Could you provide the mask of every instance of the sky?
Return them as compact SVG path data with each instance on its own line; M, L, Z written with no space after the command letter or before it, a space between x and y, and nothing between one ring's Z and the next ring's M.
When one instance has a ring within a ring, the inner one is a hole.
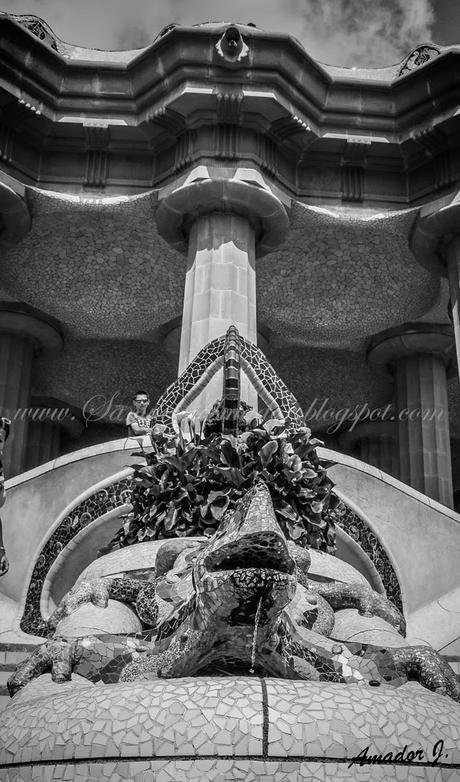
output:
M5 0L0 0L0 10L20 14L34 14L42 17L63 41L85 47L105 49L131 49L147 46L168 23L191 24L207 21L221 20L245 23L252 22L262 29L294 35L314 59L334 65L379 67L399 63L417 44L430 41L444 45L460 42L460 0Z

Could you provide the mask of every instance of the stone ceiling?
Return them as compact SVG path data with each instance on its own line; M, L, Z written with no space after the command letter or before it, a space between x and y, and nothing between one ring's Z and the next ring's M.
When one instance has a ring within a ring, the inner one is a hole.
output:
M0 256L1 298L23 301L59 319L64 329L64 350L57 356L42 356L35 364L33 393L54 396L82 408L95 395L123 404L128 403L134 386L148 388L153 402L177 376L177 359L162 343L165 326L181 316L186 257L170 249L157 233L155 215L159 197L156 191L132 198L86 200L29 189L28 199L32 215L32 229L23 241ZM258 261L257 274L259 323L271 332L266 356L298 398L306 413L315 400L325 400L334 409L366 403L374 408L389 403L392 397L392 379L367 366L365 348L369 337L380 330L419 318L438 322L447 321L447 284L418 264L408 249L408 238L416 210L380 214L364 209L312 207L296 203L290 210L291 230L283 247ZM452 433L460 432L457 381L449 384ZM322 423L312 420L311 428L322 431Z
M156 191L132 198L86 200L28 189L28 198L32 215L32 227L24 241L1 254L0 271L5 297L23 301L60 320L68 338L152 340L160 327L181 315L185 270L185 257L170 249L157 232L155 221ZM291 211L291 228L286 242L276 251L257 262L258 317L261 324L269 327L274 341L357 350L362 349L369 335L399 323L420 318L436 304L440 296L440 279L420 266L409 251L407 238L416 212L412 210L384 214L341 207L324 209L295 203Z

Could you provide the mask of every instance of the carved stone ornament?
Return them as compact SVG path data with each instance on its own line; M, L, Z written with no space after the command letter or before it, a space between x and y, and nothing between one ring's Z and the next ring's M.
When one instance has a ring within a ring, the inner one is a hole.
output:
M414 49L408 56L403 63L400 69L398 76L402 76L415 69L423 65L436 57L440 54L440 49L432 44L422 44Z

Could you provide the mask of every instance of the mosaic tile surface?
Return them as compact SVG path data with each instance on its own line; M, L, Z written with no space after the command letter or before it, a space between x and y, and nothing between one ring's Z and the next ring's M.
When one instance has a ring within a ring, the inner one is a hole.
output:
M74 336L133 339L181 314L186 264L183 257L169 248L158 234L154 217L158 196L152 192L117 203L95 199L83 201L54 196L30 189L28 198L33 218L31 230L19 248L11 248L3 268L3 287L18 300L26 301L59 319Z
M345 333L348 347L360 345L365 335L373 334L394 324L421 316L433 303L439 289L439 280L425 270L418 274L419 266L408 248L407 233L412 219L410 215L390 214L383 221L379 215L365 214L343 207L323 209L313 208L294 202L291 213L291 228L286 244L265 258L257 267L258 314L262 321L268 323L275 332L314 344L342 344Z
M393 567L385 550L380 543L376 536L363 520L355 513L341 500L334 511L334 522L356 541L374 564L382 580L387 596L401 612L403 608L399 582Z
M366 767L362 769L348 769L345 765L336 763L304 762L209 759L203 760L141 762L122 762L105 764L93 763L82 763L77 766L69 764L30 768L21 768L6 772L5 782L35 782L39 780L71 780L75 782L96 782L102 778L109 779L113 782L189 782L234 782L241 779L250 782L351 782L386 782L390 779L399 782L458 782L458 771L454 769L434 768L395 767L388 771L388 767Z
M52 563L74 536L94 520L110 510L120 506L129 501L130 495L130 479L123 479L91 495L73 509L71 513L64 518L45 544L36 561L28 588L23 616L21 620L21 628L24 632L41 635L48 633L40 614L40 599L45 577Z
M91 686L78 682L55 686L46 676L15 697L0 719L0 770L7 781L50 779L172 780L203 780L266 779L274 782L305 779L332 780L457 780L460 772L460 707L442 696L429 693L413 682L396 692L353 685L295 682L276 679L240 678L189 679L108 686ZM347 765L365 750L367 757L383 755L378 765ZM417 759L408 764L391 762L402 749L406 759L409 751L418 752Z
M267 360L262 351L239 335L238 339L239 355L242 369L247 372L264 404L277 417L283 417L290 426L301 426L303 422L303 414L298 402ZM193 408L193 394L197 394L204 386L215 367L221 366L225 349L225 336L214 340L204 347L181 375L166 391L159 399L155 408L155 417L157 422L171 427L171 417L176 409Z
M31 190L28 195L33 216L31 231L18 247L8 249L4 254L2 266L2 287L17 300L25 301L60 319L72 334L94 338L136 338L150 329L181 315L186 263L182 255L173 251L159 236L155 224L156 193L149 193L122 203L81 203ZM406 224L413 216L390 214L384 218L345 208L317 209L293 202L291 214L291 229L283 246L263 259L256 268L259 318L280 335L309 339L310 343L350 345L353 340L361 343L368 335L421 315L432 305L440 282L419 265L409 251Z

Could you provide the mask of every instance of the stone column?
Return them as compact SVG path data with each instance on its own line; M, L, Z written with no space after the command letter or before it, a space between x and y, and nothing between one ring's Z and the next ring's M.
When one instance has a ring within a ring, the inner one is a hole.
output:
M25 470L27 441L29 422L28 410L30 406L31 380L34 356L44 350L58 350L62 344L62 338L57 324L32 308L12 303L0 303L0 408L1 414L11 419L12 423L10 436L4 458L5 477L10 478Z
M60 452L61 436L61 427L54 421L45 419L41 421L37 420L30 420L28 428L27 447L25 469L29 470L40 465L53 460L57 458Z
M229 325L235 325L243 337L257 344L255 260L255 231L248 219L239 215L216 212L198 217L191 226L188 248L188 258L183 307L183 324L180 349L179 373L180 375L205 344L225 333Z
M448 242L445 253L446 258L450 292L451 316L454 330L458 373L460 379L460 236L456 236ZM460 214L458 218L460 221Z
M365 421L359 424L351 431L344 431L340 437L340 445L361 460L395 477L399 477L398 450L397 445L398 439L397 424L393 421L378 420L380 421Z
M448 278L450 291L450 315L454 328L457 371L460 381L460 192L452 192L421 207L417 220L411 235L410 244L411 249L418 261L432 273Z
M21 336L8 333L0 333L0 408L2 415L12 419L18 410L26 410L29 405L30 397L31 375L34 347L31 341ZM28 418L14 420L14 426L12 426L7 450L5 448L4 463L5 476L12 477L23 470L24 464L23 454L24 456L28 429Z
M161 202L157 215L159 232L171 246L187 255L187 266L184 295L179 364L179 375L183 372L204 346L213 340L224 335L229 325L235 325L242 336L256 344L257 336L255 259L271 251L283 240L288 228L288 217L283 205L267 186L260 174L246 171L248 179L238 178L238 170L231 179L226 169L215 169L212 178L203 179L201 168L194 179L193 172L187 179L185 184L168 193ZM201 409L209 408L222 395L222 379L217 374L194 404ZM242 376L241 398L256 408L257 402L255 391L249 381Z
M62 442L64 435L76 440L80 436L83 430L81 411L55 398L43 397L32 397L31 402L29 419L25 468L28 470L55 459L60 455Z
M454 339L451 329L443 325L427 323L413 323L385 331L373 337L368 354L371 363L388 368L393 372L395 380L395 403L398 426L398 447L401 480L421 492L449 507L453 504L451 458L449 432L447 385L447 370L451 368Z

